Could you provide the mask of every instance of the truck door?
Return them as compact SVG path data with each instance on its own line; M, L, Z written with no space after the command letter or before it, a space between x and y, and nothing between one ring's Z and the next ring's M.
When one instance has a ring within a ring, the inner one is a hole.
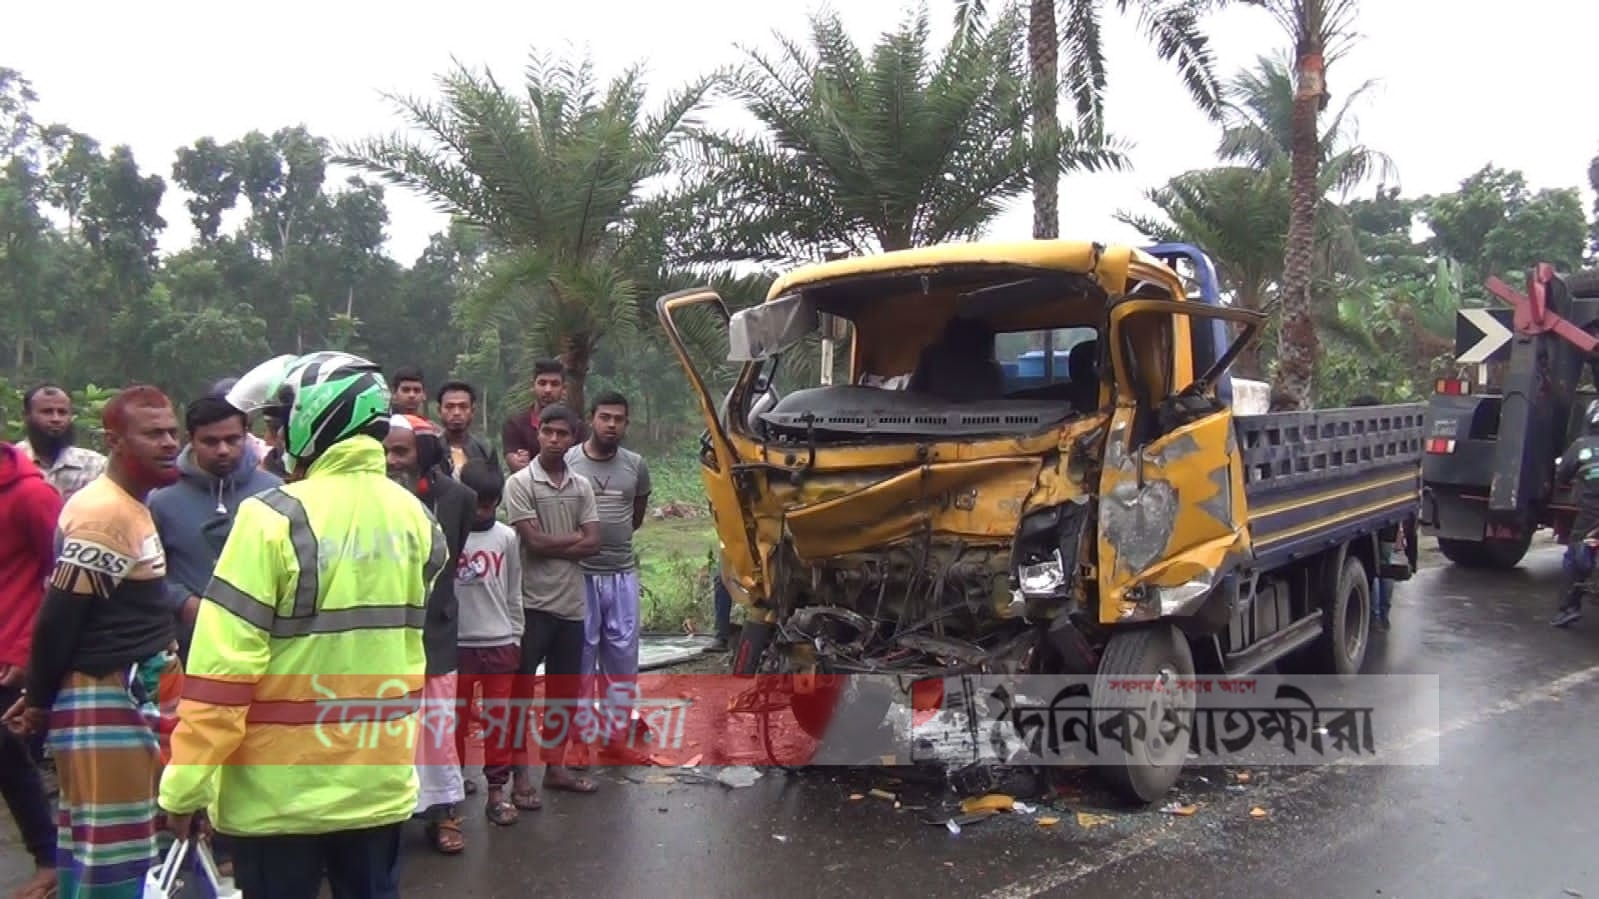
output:
M725 325L730 317L725 305L717 293L707 288L695 288L666 295L657 301L658 318L695 394L706 428L701 437L699 456L702 477L722 547L723 572L734 582L727 585L736 594L764 593L761 584L761 569L755 549L751 520L745 513L736 481L739 459L722 416L721 403L714 398L689 353L676 318L692 307L709 306Z
M1107 624L1189 614L1249 548L1243 469L1229 405L1217 398L1216 381L1259 331L1264 316L1251 311L1172 300L1129 299L1112 306L1106 330L1116 399L1102 464L1098 516L1098 579L1101 622ZM1173 349L1180 332L1209 331L1216 320L1241 324L1241 333L1198 378Z

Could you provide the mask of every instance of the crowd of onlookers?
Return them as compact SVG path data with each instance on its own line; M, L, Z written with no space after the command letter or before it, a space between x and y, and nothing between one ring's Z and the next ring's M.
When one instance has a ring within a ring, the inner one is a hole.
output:
M40 872L18 896L138 896L162 826L187 838L218 796L195 772L212 770L196 759L226 744L248 755L251 734L296 725L269 712L258 681L234 715L227 672L253 653L262 670L321 670L350 655L339 641L371 640L373 657L404 652L399 630L420 630L425 670L419 703L463 710L452 740L416 741L414 809L433 848L448 855L464 851L463 807L481 788L487 820L502 826L542 807L544 792L593 793L598 785L586 772L596 750L557 741L483 741L482 785L464 763L482 703L502 699L534 673L590 699L639 673L640 583L633 534L648 518L650 467L625 441L631 411L624 395L605 391L583 411L565 406L565 372L557 360L536 365L532 404L507 417L496 445L478 431L479 391L458 379L430 388L417 369L400 369L387 378L356 357L324 352L285 365L298 399L294 409L243 402L239 378L220 383L179 412L153 387L130 387L106 405L106 454L78 445L71 397L57 385L38 385L24 396L25 438L0 447L0 518L17 525L0 530L0 695L10 732L1 736L4 794ZM336 896L393 895L380 881L384 847L368 842L339 850L340 875L328 849L255 840L241 799L223 801L238 827L220 826L208 844L251 896L301 896L300 887L259 887L300 861L334 881ZM419 500L438 545L409 532L403 504L381 512L377 544L346 511L387 490L361 478L370 472ZM600 751L632 762L641 722L625 705L608 708ZM426 582L415 608L376 604L392 569L400 593ZM717 650L726 649L729 598L719 589ZM160 795L134 784L147 759L155 759ZM52 759L60 789L55 811L45 785ZM272 668L293 652L307 653L297 667ZM394 567L360 568L392 551ZM166 685L181 671L182 706ZM359 819L361 798L346 794L344 804Z

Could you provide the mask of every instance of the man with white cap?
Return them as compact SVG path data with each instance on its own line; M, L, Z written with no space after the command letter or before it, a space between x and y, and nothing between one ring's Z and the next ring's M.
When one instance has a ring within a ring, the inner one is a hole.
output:
M465 848L457 805L465 799L465 786L456 750L454 730L459 723L457 702L458 614L453 575L476 518L477 494L444 473L447 451L439 427L421 416L394 414L384 444L390 478L413 492L432 513L446 536L448 576L437 578L428 598L424 637L427 664L423 701L423 723L418 734L418 774L421 785L417 810L426 817L430 842L442 854L457 854Z

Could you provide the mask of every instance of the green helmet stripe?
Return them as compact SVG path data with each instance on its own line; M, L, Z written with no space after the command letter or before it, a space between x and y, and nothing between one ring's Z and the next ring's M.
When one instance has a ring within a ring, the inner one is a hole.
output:
M312 402L306 405L316 407L305 409L309 414L299 415L301 432L306 436L308 447L327 446L347 436L351 423L345 407L364 389L361 374L354 374L323 383L307 396Z
M363 358L340 352L324 351L302 356L290 365L281 380L282 390L292 402L285 428L285 454L294 465L313 462L336 443L359 434L375 421L386 418L389 413L390 393L377 367Z

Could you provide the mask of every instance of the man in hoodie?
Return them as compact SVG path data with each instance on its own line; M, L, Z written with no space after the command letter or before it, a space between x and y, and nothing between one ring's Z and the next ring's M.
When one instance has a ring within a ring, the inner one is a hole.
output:
M189 404L185 414L185 428L190 440L177 461L181 475L178 483L152 491L148 504L167 555L166 594L179 618L180 655L187 659L192 623L240 504L247 498L282 485L282 479L261 469L258 452L248 437L245 415L218 395L209 395Z
M465 847L457 805L465 799L465 787L453 736L457 718L456 711L459 621L454 577L438 577L428 598L424 630L426 670L423 721L449 721L449 729L424 728L418 738L419 812L426 818L428 835L435 849L444 854L459 854ZM384 441L389 477L412 491L432 513L445 535L448 554L446 572L456 571L465 544L477 520L477 493L444 473L448 457L441 431L427 419L414 415L394 415Z
M20 697L29 661L33 627L54 562L54 535L62 504L61 497L19 447L0 441L0 705L9 710ZM54 811L28 742L7 730L0 730L0 789L36 867L36 874L16 895L24 899L48 895L56 885L55 856L57 843Z
M190 439L178 458L179 482L152 491L147 503L166 553L165 592L177 617L180 659L186 664L201 595L210 581L240 505L247 498L282 485L282 479L260 468L259 452L249 438L245 415L215 392L190 404L185 411L185 429ZM214 842L218 862L226 865L230 850L225 837Z

